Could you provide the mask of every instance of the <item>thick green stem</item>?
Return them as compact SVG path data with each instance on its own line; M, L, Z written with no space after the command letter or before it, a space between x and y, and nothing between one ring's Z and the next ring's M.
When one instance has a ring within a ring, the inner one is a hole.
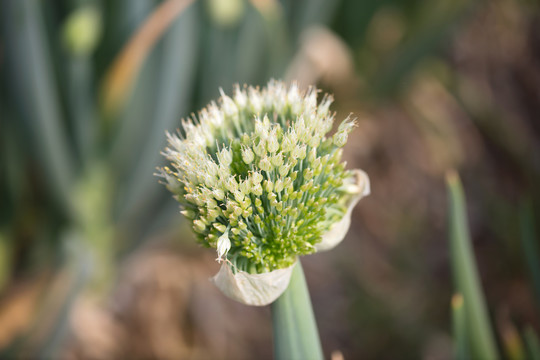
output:
M306 282L300 261L298 261L292 272L290 283L287 289L271 306L272 312L274 340L274 351L275 359L281 360L290 359L301 359L312 360L323 359L323 354L316 323Z

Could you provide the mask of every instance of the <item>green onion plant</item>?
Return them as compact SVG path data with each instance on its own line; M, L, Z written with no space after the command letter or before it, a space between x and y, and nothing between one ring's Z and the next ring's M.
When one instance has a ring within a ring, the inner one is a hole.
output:
M350 117L342 121L332 136L327 135L332 129L335 115L330 111L331 97L325 94L319 102L317 89L311 87L303 93L296 84L289 85L272 80L264 88L236 86L232 98L222 92L218 103L213 102L195 116L182 122L182 127L174 134L167 133L168 146L163 153L170 164L160 169L158 174L181 205L183 215L190 222L200 244L217 250L217 261L223 264L213 281L228 296L249 305L266 305L278 299L272 307L277 358L321 358L321 349L305 281L298 257L333 247L342 240L350 224L351 209L361 198L369 193L369 179L362 170L347 170L341 160L342 150L355 123Z

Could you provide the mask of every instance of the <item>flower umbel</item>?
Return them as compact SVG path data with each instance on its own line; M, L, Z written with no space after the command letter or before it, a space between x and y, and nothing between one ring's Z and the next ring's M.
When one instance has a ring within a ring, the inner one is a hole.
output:
M183 207L182 213L189 219L200 243L217 249L219 261L225 260L234 266L234 270L258 274L289 267L295 262L297 256L315 252L324 235L349 212L351 198L366 194L363 189L351 195L352 182L358 176L353 172L345 169L345 163L341 161L342 149L355 122L349 118L343 121L334 135L327 137L333 125L335 115L328 110L333 98L326 95L317 103L317 89L311 88L303 94L295 84L288 86L281 82L271 81L264 89L236 86L232 98L223 93L218 103L211 103L196 116L182 122L182 128L175 134L168 134L168 146L164 152L171 165L160 169L160 175L166 179L166 185Z

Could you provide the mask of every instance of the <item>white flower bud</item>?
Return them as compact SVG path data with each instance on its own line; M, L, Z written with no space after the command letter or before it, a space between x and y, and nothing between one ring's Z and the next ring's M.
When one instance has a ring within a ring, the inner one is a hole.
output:
M262 187L260 183L259 183L252 186L251 191L253 194L258 196L262 195L263 191Z
M303 146L296 145L298 146L295 146L291 153L291 157L294 159L296 159L303 160L306 156L306 145L301 145Z
M232 215L236 218L237 218L241 215L243 211L241 207L239 206L234 205L233 207L233 211Z
M217 155L219 161L221 165L229 167L232 162L232 154L231 150L227 149L228 148L223 148Z
M233 195L234 195L235 200L240 203L241 202L244 200L244 195L245 197L244 193L238 190L236 191L235 191Z
M296 133L295 131L291 129L283 138L282 143L282 151L284 152L288 152L292 151L298 140L297 139Z
M247 180L242 181L239 186L239 190L244 194L246 195L249 194L250 188L251 187L249 179L245 179Z
M338 131L337 133L333 135L333 142L335 146L339 147L343 147L347 141L348 135L349 134L345 131Z
M224 256L226 257L227 254L231 247L231 243L229 238L228 235L228 231L227 231L221 236L220 236L217 242L217 252L218 256L217 261L220 262L222 261Z
M297 114L301 111L303 104L298 87L297 83L293 83L289 90L288 94L287 95L287 99L293 113Z
M264 183L264 189L269 193L271 193L274 187L274 185L272 181L270 180L265 180Z
M227 229L227 227L223 224L219 223L215 223L213 224L214 228L215 228L222 233L225 233Z
M299 141L305 142L305 138L306 136L307 130L304 118L304 116L300 116L297 120L294 125L294 129L296 133L297 137Z
M339 131L346 131L348 134L356 125L356 124L355 120L349 117L346 119L339 125L338 130Z
M207 187L211 188L215 186L217 183L217 178L208 174L204 174L204 183Z
M270 129L271 125L271 124L267 114L265 114L262 121L264 128L267 134Z
M275 168L279 168L280 167L283 165L283 157L281 154L277 154L273 156L272 156L270 160L272 164Z
M277 113L283 113L285 109L286 103L287 105L286 92L284 88L285 87L281 87L276 89L276 94L274 97L274 104L273 104L275 108Z
M250 87L249 92L249 102L253 113L258 114L262 111L263 105L263 101L260 95L259 91L256 90Z
M218 188L217 188L212 191L213 196L218 200L221 201L224 199L225 195L223 190Z
M239 107L241 108L245 108L247 105L247 103L248 99L245 91L241 90L239 86L237 85L235 86L234 95L234 100Z
M194 228L196 231L203 232L206 228L206 226L202 220L198 219L196 220L194 220L193 225L194 223Z
M283 190L284 186L284 182L280 179L278 179L275 183L274 187L274 191L277 193L279 193Z
M222 103L222 107L225 114L228 116L232 117L238 114L238 108L234 101L228 96L224 93L222 89L220 89Z
M290 164L285 164L280 166L278 171L279 171L280 176L284 177L288 175L289 172L291 167Z
M206 168L205 166L205 171L209 176L216 177L218 174L218 165L212 161L207 161L205 162Z
M333 98L330 96L328 95L324 97L318 107L318 109L317 114L320 116L327 116L329 112L329 108L332 102L333 102Z
M315 149L320 143L321 139L322 138L318 135L316 134L312 136L308 142L308 144L310 147Z
M257 145L253 148L254 151L257 156L262 157L266 154L266 150L265 146L264 141L262 138Z
M194 211L186 209L181 211L180 211L182 215L189 219L193 219L195 216L196 215Z
M215 102L212 102L208 108L208 114L211 124L215 127L213 128L218 128L222 126L224 122L224 118L223 114Z
M313 165L313 163L317 157L317 152L316 148L312 148L309 153L307 157L309 162Z
M244 147L242 150L242 158L245 163L249 165L250 164L253 162L254 158L254 154L250 147Z
M243 135L242 133L241 139L241 143L245 146L249 145L250 143L250 139L251 139L249 135L245 133Z
M230 176L226 181L225 186L229 191L233 193L238 190L238 184L234 176Z
M264 156L259 162L259 168L264 171L268 172L272 170L272 165L270 161L267 156Z
M267 142L267 148L268 152L273 153L274 153L279 149L279 145L275 129L274 130L270 132Z
M293 179L289 176L284 179L284 187L286 188L290 186L291 186L291 185L293 181Z
M311 112L315 110L317 106L317 94L316 89L312 88L310 88L307 95L306 96L304 101L305 107L305 112Z
M263 179L263 177L261 173L257 172L253 172L251 176L251 181L253 185L255 185L260 184Z
M221 215L221 210L219 208L216 208L208 210L208 216L210 221L214 221L215 219Z

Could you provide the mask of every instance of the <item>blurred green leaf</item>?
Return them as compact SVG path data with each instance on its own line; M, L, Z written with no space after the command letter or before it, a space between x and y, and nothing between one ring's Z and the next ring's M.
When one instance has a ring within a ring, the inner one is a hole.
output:
M11 248L11 243L9 238L5 231L0 231L0 294L4 287L8 282L10 278L11 274L11 262L12 257Z
M150 131L152 118L157 96L156 91L158 86L159 70L162 52L153 51L146 60L134 84L134 88L129 97L117 120L118 125L115 133L109 136L111 149L111 153L109 159L116 174L126 174L141 155L141 148L140 144L144 141L146 134ZM125 179L119 178L118 181L124 181Z
M533 360L540 360L540 342L538 336L536 332L532 327L528 326L524 332L524 338L527 350L528 359Z
M499 358L493 333L490 323L485 299L482 291L471 242L468 225L464 194L458 174L450 171L447 175L447 185L449 200L449 221L451 262L455 286L458 292L463 295L467 320L467 327L473 358L491 360Z
M74 239L75 234L68 234L69 241L65 241L70 248L66 249L71 253L69 257L69 262L65 268L66 282L65 287L61 294L52 294L52 296L57 296L56 303L52 300L48 307L44 308L39 322L37 322L38 331L47 330L40 347L36 352L38 359L55 359L61 357L63 347L70 330L70 317L73 310L91 276L91 260L88 255L89 251L80 247L85 245L77 239ZM53 313L52 326L44 330L42 324L50 320L51 315Z
M426 17L428 21L423 24L419 21L414 22L423 25L412 34L400 45L396 49L387 59L379 69L375 76L371 79L375 92L381 95L390 95L398 89L407 75L411 74L417 64L429 54L441 46L462 19L469 8L470 3L466 0L462 0L454 2L448 1L443 3L437 2L431 3L426 6L436 6L435 11L430 11Z
M293 50L290 36L282 4L278 1L274 0L261 2L251 0L254 9L262 16L265 34L265 42L266 50L258 55L267 58L267 69L262 70L262 79L256 81L265 82L271 78L278 78L282 77L286 70L289 61L293 54ZM256 23L260 26L260 20L258 16L249 16L246 21L246 23ZM256 39L259 43L258 47L262 47L261 39ZM248 82L247 78L242 81ZM248 28L248 24L244 25ZM251 37L255 40L255 36ZM258 64L260 66L266 64Z
M73 123L75 143L83 167L87 165L90 157L96 155L97 136L100 123L97 115L94 82L95 75L92 58L96 47L103 31L103 27L101 15L101 10L95 2L89 3L83 0L78 0L75 7L67 18L63 25L63 43L67 53L66 60L68 110Z
M199 102L200 107L206 106L209 100L218 97L220 87L227 91L236 81L235 71L237 54L230 50L236 48L237 41L236 37L239 30L238 26L231 28L222 28L212 23L208 17L203 17L203 21L200 25L201 29L201 41L206 44L201 51L200 64L201 67L199 72L200 80L199 88L200 94Z
M155 5L155 0L117 0L115 1L100 1L102 12L103 32L107 36L102 36L97 48L95 57L96 63L96 72L98 75L98 80L108 71L115 58L119 54L123 47L145 20Z
M374 0L356 1L341 1L340 7L337 9L338 15L334 27L337 33L354 48L361 47L365 39L367 29L374 15L390 2L389 0Z
M178 17L194 0L169 0L161 3L153 11L118 55L115 59L107 73L102 86L102 107L106 118L113 116L122 108L132 89L138 74L146 59L154 47L156 42L161 38L163 34Z
M66 70L68 74L68 90L69 110L74 124L74 130L75 144L81 159L81 165L87 165L89 158L94 155L97 138L96 138L99 125L92 88L93 74L91 59L86 56L68 57Z
M257 84L266 81L267 71L270 67L270 62L278 54L273 54L274 51L279 52L279 49L270 48L271 44L270 39L266 37L266 24L260 13L256 12L253 8L249 7L243 22L240 26L237 37L236 51L234 52L243 55L236 59L234 70L236 77L235 82L241 84Z
M16 91L19 99L24 99L24 103L20 104L28 119L32 133L32 142L40 149L36 153L42 160L42 169L47 176L49 185L59 202L68 212L71 207L69 196L69 192L74 179L74 162L72 150L69 144L64 126L58 98L59 94L51 62L51 56L46 37L46 31L43 21L43 10L40 2L33 0L6 0L2 5L2 16L6 32L7 51L5 52L13 74L10 84L12 91Z
M163 39L159 68L158 81L154 89L155 95L152 114L145 120L149 125L149 129L141 139L142 144L138 144L141 148L141 156L135 164L129 175L120 214L131 213L145 213L150 204L163 189L158 183L153 173L155 168L159 165L162 158L159 153L165 146L166 142L165 131L173 131L181 125L179 119L188 113L192 95L191 91L196 71L198 37L197 8L191 7L173 23Z
M285 1L281 2L288 22L289 33L296 38L300 36L304 30L311 26L329 23L335 13L336 9L340 1L313 0L296 0L294 1Z
M526 201L522 203L520 211L520 224L521 240L523 252L528 268L532 282L533 290L537 301L540 307L540 250L538 244L538 239L535 226L533 207L530 201Z
M465 360L470 358L469 353L469 346L467 342L468 335L467 332L467 319L466 310L464 304L463 296L457 292L452 298L451 302L452 316L453 330L454 352L454 359L459 360Z
M0 226L13 223L20 210L21 206L24 202L24 190L27 180L25 177L24 167L28 149L20 144L15 118L9 109L0 101L0 112L2 115L2 122L0 122L0 202L2 206L0 208Z

